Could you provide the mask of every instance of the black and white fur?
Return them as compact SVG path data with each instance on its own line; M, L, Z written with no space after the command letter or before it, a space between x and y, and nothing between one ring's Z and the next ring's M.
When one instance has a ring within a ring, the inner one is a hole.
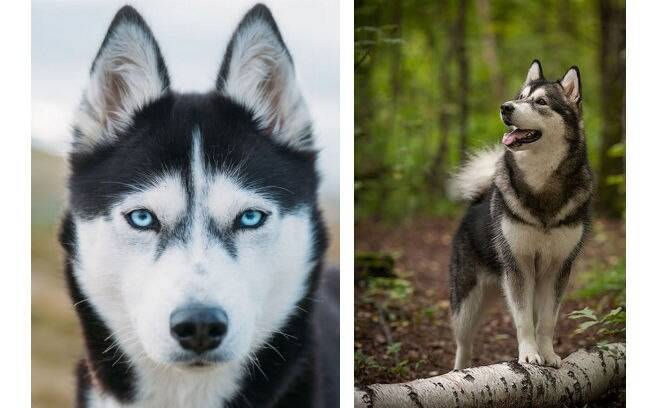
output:
M456 195L471 202L454 239L450 268L452 318L457 346L455 369L467 368L471 362L473 340L488 305L502 292L505 296L517 330L519 362L559 367L562 361L553 349L553 335L562 296L569 278L572 265L582 246L590 226L590 205L593 186L593 177L588 161L582 120L580 74L577 67L571 67L560 81L545 80L540 62L534 61L516 98L503 104L500 117L511 130L502 138L505 145L479 152L467 162L453 179L451 185Z
M91 67L90 79L74 121L74 145L70 154L69 205L59 236L66 253L66 274L72 299L82 327L87 352L78 367L77 407L226 407L337 406L339 401L338 288L335 274L320 274L327 236L318 207L316 157L309 113L297 83L293 62L269 9L259 4L246 13L229 42L214 88L204 94L183 94L173 91L164 59L150 29L135 9L125 5L116 15ZM219 309L229 323L218 347L200 352L185 349L171 334L171 314L187 306ZM135 209L147 209L160 221L156 229L135 229L125 216ZM239 215L250 208L267 214L263 225L253 230L236 227Z

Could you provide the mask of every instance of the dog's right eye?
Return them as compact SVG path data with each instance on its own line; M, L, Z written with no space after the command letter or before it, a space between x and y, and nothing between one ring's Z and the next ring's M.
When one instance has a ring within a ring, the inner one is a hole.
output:
M547 101L543 98L538 98L535 102L539 105L547 105Z
M141 230L158 230L160 225L156 215L152 212L146 209L137 209L125 214L125 217L130 226L136 229Z

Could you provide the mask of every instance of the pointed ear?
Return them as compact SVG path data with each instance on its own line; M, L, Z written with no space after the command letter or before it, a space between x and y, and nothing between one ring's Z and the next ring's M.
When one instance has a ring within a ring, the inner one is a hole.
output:
M74 150L87 150L97 145L111 142L130 125L134 113L150 102L160 97L168 88L170 84L168 73L159 48L148 26L136 10L129 6L125 6L118 11L111 24L92 65L89 82L74 120L75 133Z
M262 130L278 142L299 150L310 149L312 145L311 119L308 110L298 86L292 58L282 38L278 28L268 8L260 4L255 6L247 13L239 24L230 41L218 76L217 89L250 109Z
M535 58L531 64L531 65L528 71L524 84L526 85L533 81L541 79L545 78L544 77L541 63L537 60Z
M574 66L569 69L560 82L565 94L571 102L578 103L582 100L581 92L581 83L580 74L579 70L577 66Z

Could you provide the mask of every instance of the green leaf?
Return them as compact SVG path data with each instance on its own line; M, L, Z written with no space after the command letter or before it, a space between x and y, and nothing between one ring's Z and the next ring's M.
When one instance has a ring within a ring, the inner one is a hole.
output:
M625 155L625 144L623 143L616 143L609 148L607 152L607 156L614 158L624 157Z
M605 181L607 185L621 185L625 183L625 176L621 174L619 175L611 175L607 176Z
M387 354L390 355L394 355L400 352L402 345L402 343L400 342L396 342L389 344L387 347Z
M583 309L574 311L569 314L568 317L572 319L585 319L598 320L593 310L587 307Z
M589 328L599 323L597 322L599 321L586 321L581 323L576 331L577 332L582 333L586 331Z

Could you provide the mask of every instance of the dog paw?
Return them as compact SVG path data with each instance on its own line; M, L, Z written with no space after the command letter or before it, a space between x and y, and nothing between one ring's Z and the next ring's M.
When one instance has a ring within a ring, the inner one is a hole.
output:
M519 363L523 364L526 363L538 365L544 365L544 360L535 349L530 351L527 351L519 353Z
M548 352L542 352L541 355L543 361L542 365L549 366L549 367L560 368L561 366L562 360L554 351L550 351Z

